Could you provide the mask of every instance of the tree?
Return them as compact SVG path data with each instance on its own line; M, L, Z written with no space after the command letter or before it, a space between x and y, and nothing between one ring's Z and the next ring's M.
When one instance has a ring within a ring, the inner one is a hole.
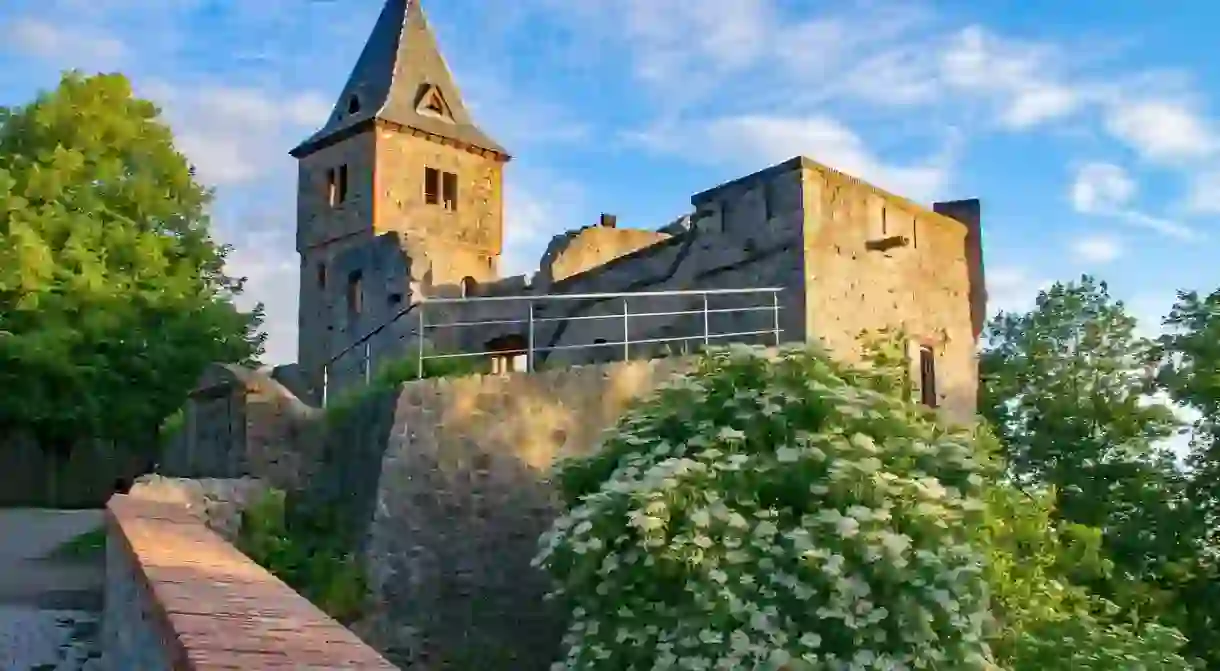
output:
M1157 374L1155 344L1134 334L1135 321L1120 302L1111 298L1105 283L1086 276L1076 283L1059 283L1039 294L1035 308L1026 314L1001 314L990 323L981 363L980 413L996 428L1013 482L1024 490L1054 489L1054 513L1061 522L1096 528L1102 531L1104 554L1115 569L1104 579L1080 576L1097 594L1142 617L1161 617L1183 629L1191 639L1193 654L1204 652L1206 630L1190 624L1191 616L1182 607L1200 573L1202 520L1188 499L1187 479L1171 453L1160 444L1179 427L1169 407L1152 400Z
M209 361L247 361L262 352L261 307L246 314L233 305L242 283L223 272L227 249L211 239L207 209L212 194L194 180L193 170L174 146L172 134L151 102L133 97L128 81L121 75L84 76L67 72L56 89L19 108L0 108L0 385L0 430L31 433L43 446L62 452L80 439L102 438L126 445L153 444L160 423L185 401L186 394Z
M1174 400L1197 411L1199 416L1192 426L1189 462L1192 468L1192 500L1206 511L1209 519L1209 526L1214 533L1220 523L1220 288L1205 297L1191 290L1179 292L1177 300L1163 323L1168 331L1158 339L1158 358L1161 363L1158 378L1159 385ZM1212 537L1213 543L1220 543L1220 537Z
M1196 411L1199 415L1191 427L1190 449L1187 460L1190 470L1189 500L1191 508L1202 516L1204 544L1200 558L1180 576L1179 605L1186 633L1199 632L1192 640L1199 655L1207 660L1210 669L1220 669L1220 650L1211 644L1220 628L1220 288L1205 297L1194 291L1179 292L1177 300L1162 324L1167 330L1158 340L1157 356L1161 364L1158 373L1158 384L1173 400Z

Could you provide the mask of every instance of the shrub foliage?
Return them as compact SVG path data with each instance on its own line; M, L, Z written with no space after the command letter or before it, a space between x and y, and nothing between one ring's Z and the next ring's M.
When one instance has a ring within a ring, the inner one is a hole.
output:
M573 612L560 667L637 669L864 668L987 668L988 600L981 553L971 539L983 520L982 490L987 464L976 455L971 435L939 427L923 410L882 389L893 382L877 373L847 368L808 348L785 348L772 357L762 350L740 347L706 353L694 369L627 413L596 454L562 464L557 475L568 510L543 537L537 561L557 580L552 596L564 600Z

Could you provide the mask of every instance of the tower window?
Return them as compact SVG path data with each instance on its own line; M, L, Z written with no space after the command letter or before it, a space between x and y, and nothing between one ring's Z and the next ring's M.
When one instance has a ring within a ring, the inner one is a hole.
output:
M442 197L445 208L450 211L457 211L457 177L455 173L445 172L442 175Z
M317 286L319 290L325 290L327 282L327 271L325 263L319 262L316 268Z
M349 114L355 114L359 112L361 108L360 100L356 94L352 94L348 100L347 110Z
M347 199L348 191L348 167L345 163L337 168L332 168L327 171L327 200L329 205L333 207L339 205Z
M938 406L936 382L935 353L930 346L921 346L919 352L920 401L923 405L933 408Z
M426 167L424 177L424 195L425 203L432 205L439 203L440 185L440 173L436 168Z
M347 292L347 306L349 319L355 319L362 311L363 296L362 283L362 273L359 271L354 271L348 275Z
M345 164L338 167L337 201L340 203L347 201L348 189L348 166Z

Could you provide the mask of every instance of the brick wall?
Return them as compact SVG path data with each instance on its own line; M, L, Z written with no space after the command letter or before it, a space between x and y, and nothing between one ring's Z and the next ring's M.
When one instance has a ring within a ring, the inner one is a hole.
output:
M107 565L103 652L107 669L215 671L241 669L329 669L397 669L356 637L206 527L201 519L179 504L118 494L107 504Z

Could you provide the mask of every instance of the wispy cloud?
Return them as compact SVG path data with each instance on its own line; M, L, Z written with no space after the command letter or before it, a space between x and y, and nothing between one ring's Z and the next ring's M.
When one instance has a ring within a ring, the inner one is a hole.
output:
M1031 309L1039 292L1048 288L1053 284L1052 280L1035 274L1028 268L1021 266L1003 265L989 269L987 278L988 300L988 307L991 313L1006 312L1024 312Z
M1220 135L1191 104L1183 101L1138 98L1133 100L1117 102L1107 113L1105 127L1115 137L1151 161L1171 164L1208 158L1220 150Z
M1199 232L1184 224L1144 213L1134 208L1134 203L1139 187L1126 170L1119 166L1107 163L1094 162L1082 165L1077 170L1069 191L1069 199L1074 210L1081 214L1107 218L1176 239L1185 241L1196 240L1202 237Z
M124 42L99 30L82 27L67 26L26 17L19 18L2 30L8 37L3 43L63 68L90 65L96 69L102 70L114 67L121 63L128 54L128 49Z
M1084 261L1091 263L1107 263L1115 260L1122 256L1125 251L1121 243L1117 238L1107 235L1092 235L1079 238L1072 241L1071 248L1074 254Z

